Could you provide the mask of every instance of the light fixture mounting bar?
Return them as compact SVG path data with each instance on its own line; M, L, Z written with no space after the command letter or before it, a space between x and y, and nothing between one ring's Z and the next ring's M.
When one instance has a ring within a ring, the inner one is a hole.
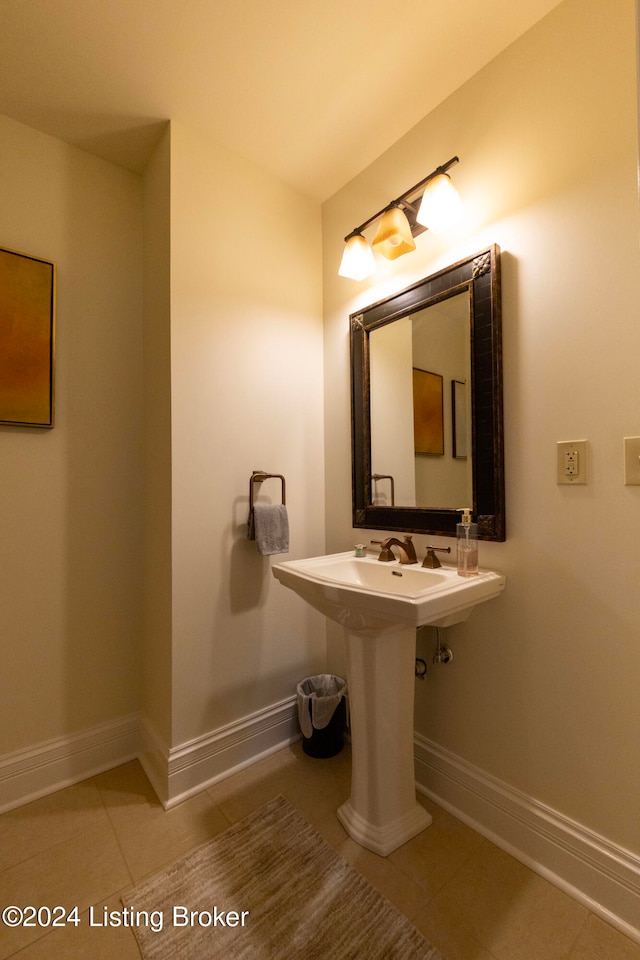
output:
M359 234L383 215L389 209L394 206L398 206L418 192L422 188L431 180L444 173L454 165L459 162L459 158L455 156L438 167L426 177L414 185L397 198L388 204L353 230L344 238L346 243L352 237ZM414 201L418 199L417 196Z

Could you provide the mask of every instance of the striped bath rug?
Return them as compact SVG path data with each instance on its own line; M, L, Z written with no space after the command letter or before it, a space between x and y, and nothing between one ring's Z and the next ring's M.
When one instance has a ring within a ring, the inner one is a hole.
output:
M124 909L133 928L144 960L361 960L443 960L442 955L422 937L415 927L322 839L284 798L278 797L123 896Z

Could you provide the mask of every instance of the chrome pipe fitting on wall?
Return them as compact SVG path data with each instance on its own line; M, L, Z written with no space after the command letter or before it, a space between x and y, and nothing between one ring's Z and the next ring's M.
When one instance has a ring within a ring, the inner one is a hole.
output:
M441 643L440 634L440 628L436 626L437 647L433 659L434 664L444 663L447 664L453 660L454 656L451 648Z

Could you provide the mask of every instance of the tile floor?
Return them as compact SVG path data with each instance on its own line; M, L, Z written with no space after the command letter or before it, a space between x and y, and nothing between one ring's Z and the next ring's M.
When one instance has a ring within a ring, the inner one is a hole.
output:
M298 742L166 812L162 810L138 762L127 764L0 816L0 905L78 905L80 924L53 930L0 927L0 959L53 960L89 957L93 960L139 960L138 948L130 928L89 926L89 906L98 920L105 909L121 912L119 893L221 831L279 793L285 796L347 860L418 926L449 960L640 960L640 948L570 898L429 801L423 801L435 818L429 829L384 859L364 850L347 837L335 816L335 808L349 795L350 759L348 748L336 758L318 761L305 756Z

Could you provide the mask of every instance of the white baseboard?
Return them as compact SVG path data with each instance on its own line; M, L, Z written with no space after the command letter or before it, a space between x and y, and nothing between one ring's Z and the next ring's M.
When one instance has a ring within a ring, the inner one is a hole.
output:
M139 715L132 715L68 736L54 739L0 758L0 813L9 810L138 757Z
M169 750L154 734L147 723L142 721L140 761L166 810L218 781L229 777L266 756L299 739L300 734L297 722L297 703L295 695Z
M138 757L164 808L169 808L217 781L228 777L265 756L299 739L296 698L290 697L282 701L170 750L155 733L145 718L135 715L119 719L76 734L51 740L0 758L0 814Z
M167 809L220 780L228 777L299 738L296 697L293 696L215 730L210 733L171 749L158 737L147 720L138 714L110 722L76 734L51 740L0 758L0 813L22 805L136 758L140 761L163 806Z
M414 737L417 788L471 827L573 897L636 942L640 943L640 858L545 805L523 794L416 733Z
M168 766L169 748L163 740L159 737L151 724L143 715L140 719L138 759L163 807L167 808L168 794Z

